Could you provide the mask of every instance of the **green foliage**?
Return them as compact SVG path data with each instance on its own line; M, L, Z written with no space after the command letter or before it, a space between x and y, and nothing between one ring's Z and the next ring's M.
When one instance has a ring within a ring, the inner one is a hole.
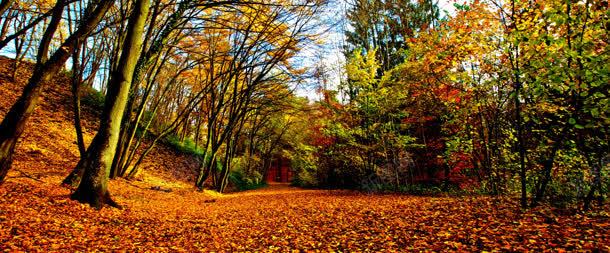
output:
M185 140L181 142L180 137L179 137L175 135L168 135L165 139L166 143L177 151L186 154L203 157L202 156L204 151L202 147L196 145L194 141L193 140L189 138L185 138Z
M517 2L516 9L527 11L527 15L514 20L519 30L510 30L508 43L519 44L521 54L520 61L525 62L519 71L512 69L512 73L518 73L525 84L520 94L524 101L523 117L527 128L525 142L529 150L526 157L529 162L528 170L533 183L532 194L535 198L544 198L559 206L568 206L580 202L598 180L596 170L603 170L605 164L597 162L608 154L609 125L607 96L610 77L610 56L600 52L608 49L603 41L608 41L607 12L588 2L581 4L570 2L545 2L545 8L532 9L525 3ZM557 24L550 27L546 25L549 21ZM530 17L536 17L537 21L532 23Z
M247 171L244 167L245 158L244 159L241 157L233 159L233 167L230 172L228 179L231 184L235 186L236 189L240 191L256 189L266 186L266 182L263 180L263 176L257 170L253 170Z
M299 144L293 153L291 153L289 157L291 160L291 168L295 171L295 175L293 179L292 184L297 186L304 187L315 187L319 185L317 176L318 170L318 162L317 157L315 154L316 150L314 147L303 144Z
M463 4L453 3L453 6L458 10L464 11L468 11L470 8L467 4Z
M414 147L415 138L408 134L409 126L403 121L407 115L401 108L405 106L404 94L395 89L391 70L378 77L380 66L379 62L376 58L376 50L365 51L358 49L351 56L346 67L347 81L339 87L344 94L348 95L348 101L342 106L338 107L330 117L331 120L324 125L322 132L328 139L334 140L331 144L318 149L321 162L318 167L318 180L321 184L336 187L361 188L374 185L362 180L371 176L381 180L378 184L388 184L396 187L409 175L410 157L406 150Z
M94 89L87 86L83 86L81 89L82 94L81 101L83 105L91 107L95 110L102 110L104 106L105 100L105 94L104 94L100 91Z
M410 194L419 195L426 195L424 196L432 195L436 195L440 194L444 192L440 186L432 184L409 184L411 185L402 186L400 189L401 192L405 192Z
M362 49L368 53L368 51L374 51L380 67L379 74L392 68L404 60L402 53L408 47L407 42L412 38L417 37L419 31L423 30L436 22L439 17L439 9L435 2L430 0L413 1L409 0L380 0L376 1L362 0L354 0L349 3L350 8L347 11L347 22L353 28L345 32L346 41L345 52L346 56L350 56L355 50Z
M395 192L404 193L412 195L425 196L430 196L449 195L454 196L471 195L475 194L480 195L487 193L478 189L462 189L454 184L445 185L437 183L417 183L401 185L397 187L396 185L387 183L381 183L377 182L360 189L366 192L373 193L390 193Z

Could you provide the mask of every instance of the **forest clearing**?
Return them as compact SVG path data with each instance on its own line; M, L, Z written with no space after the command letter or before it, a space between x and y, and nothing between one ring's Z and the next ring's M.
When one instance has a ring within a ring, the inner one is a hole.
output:
M0 0L0 252L610 252L610 11L607 0L198 0Z

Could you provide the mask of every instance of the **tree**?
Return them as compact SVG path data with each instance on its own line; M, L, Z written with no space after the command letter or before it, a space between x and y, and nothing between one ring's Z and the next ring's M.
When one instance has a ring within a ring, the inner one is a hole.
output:
M136 0L129 20L127 32L118 66L119 66L112 75L108 87L109 87L99 129L87 151L86 155L80 165L84 167L83 177L76 191L72 194L72 198L100 209L105 203L114 206L118 206L111 198L107 188L107 183L118 140L123 114L125 109L133 76L142 48L144 26L148 17L150 0Z
M366 52L375 50L377 58L380 64L379 75L400 63L405 59L402 56L404 50L407 49L407 44L410 39L418 36L418 33L432 27L439 18L439 9L433 1L387 0L375 1L363 0L348 1L348 8L346 16L350 28L345 31L347 45L345 49L345 56L351 56L355 49L361 49Z
M46 84L61 68L70 56L76 45L85 38L95 29L107 11L112 5L114 1L103 0L95 4L91 4L87 7L89 15L81 22L78 29L66 39L47 61L47 56L50 40L54 34L57 26L49 26L45 32L43 42L39 46L37 61L34 70L33 74L29 80L22 94L6 115L0 125L0 182L2 182L11 166L13 153L17 142L24 130L27 122L36 107L41 93ZM63 9L65 1L58 1L55 10ZM56 20L60 18L60 15L54 15Z
M279 78L292 75L299 71L292 67L289 61L300 49L301 43L312 40L313 15L318 12L322 3L318 1L306 1L305 3L281 2L274 5L248 5L234 12L231 20L228 20L228 37L211 37L212 43L221 46L228 45L228 48L211 48L214 52L207 67L210 77L206 80L211 83L209 93L205 100L207 127L206 142L196 187L202 189L207 178L211 175L217 190L221 192L225 189L233 158L237 149L236 139L240 138L245 122L252 110L253 101L267 90ZM223 158L224 167L217 173L214 169L215 160ZM225 154L222 158L219 151L224 147ZM219 59L216 63L213 58Z

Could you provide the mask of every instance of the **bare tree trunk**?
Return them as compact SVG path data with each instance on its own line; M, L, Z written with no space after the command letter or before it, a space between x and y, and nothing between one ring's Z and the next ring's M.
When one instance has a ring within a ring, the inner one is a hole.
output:
M212 172L213 172L212 169L215 163L216 159L217 148L212 147L208 154L207 148L202 162L199 169L199 175L197 180L196 181L196 187L202 190L205 182Z
M51 42L61 20L64 7L66 4L66 0L58 0L52 11L52 16L50 21L45 31L38 48L37 57L37 62L45 63L48 59L48 53ZM76 40L75 44L79 42Z
M517 141L519 153L519 160L520 172L519 172L521 183L521 196L520 203L522 208L527 208L527 179L525 161L525 150L522 125L521 108L519 97L519 92L521 85L518 78L518 74L516 74L515 95L515 109L516 121L517 137Z
M117 207L119 206L111 199L107 188L107 184L110 171L118 140L122 119L127 102L132 81L133 74L142 48L142 37L145 23L148 15L150 4L150 0L137 0L129 20L128 30L119 62L120 69L115 70L110 81L103 114L102 115L99 130L89 148L82 164L84 168L84 175L76 191L72 194L72 198L77 200L83 203L87 203L96 208L101 208L105 204Z
M18 38L14 40L15 56L13 63L13 70L11 78L13 82L16 81L17 71L18 73L20 63L23 59L23 53L22 55L24 45L26 40L25 38ZM15 18L14 29L19 29L20 27L24 21L20 21L18 14ZM30 36L31 36L32 39L34 36L34 30ZM23 15L24 20L25 19L25 15Z
M79 152L80 157L85 156L86 148L84 142L82 131L81 121L80 90L81 83L83 78L83 74L84 68L81 68L81 64L80 58L81 54L81 47L78 43L75 45L75 49L72 55L72 68L71 83L72 101L74 117L74 125L76 133L77 141L77 145ZM68 31L73 32L72 21L68 21ZM72 20L71 15L72 11L68 6L68 20ZM85 66L85 62L81 63Z
M7 33L8 33L8 29L11 22L14 17L14 11L11 10L6 13L6 17L3 19L2 20L2 24L0 28L0 39L4 41L5 38ZM1 46L0 49L2 48Z
M232 165L232 160L235 155L236 150L237 146L237 140L240 134L243 124L243 120L241 124L236 133L231 137L227 138L226 146L225 159L224 166L221 172L220 179L217 186L217 192L223 193L228 183L228 177L230 173Z
M70 187L77 187L83 175L84 169L81 163L85 160L83 158L85 157L86 153L85 154L81 156L81 158L78 163L68 176L62 181L62 185Z
M140 81L142 73L146 71L153 62L157 61L160 54L169 40L171 32L175 30L177 25L183 17L182 15L190 6L191 0L187 0L180 3L177 10L169 18L158 38L152 44L148 50L144 50L148 45L148 40L152 38L152 33L154 29L150 27L145 37L143 44L143 51L138 60L136 68L133 74L133 81L137 86ZM135 103L135 97L131 96L127 104L126 116L124 116L125 126L121 131L119 141L111 169L111 178L118 176L123 176L127 172L127 168L131 160L128 160L127 153L130 152L130 148L136 132L140 118L142 117L143 109L147 99L147 95L142 98L140 110L138 112L136 118L133 122L130 118L131 112ZM158 15L157 11L159 7L158 1L154 6L150 24L155 24ZM128 174L134 174L135 169ZM162 67L158 66L159 70ZM149 88L147 92L150 93Z
M72 82L72 89L71 89L73 97L72 98L74 118L74 125L76 133L77 140L77 144L79 151L81 157L84 157L86 152L81 121L81 106L80 102L81 82L82 73L80 68L79 55L80 51L78 46L77 49L73 55Z
M218 178L216 186L216 191L220 193L223 193L226 187L227 182L228 180L228 176L230 172L231 168L232 151L234 148L234 142L230 139L228 139L226 144L225 157L222 170L220 172L219 178Z

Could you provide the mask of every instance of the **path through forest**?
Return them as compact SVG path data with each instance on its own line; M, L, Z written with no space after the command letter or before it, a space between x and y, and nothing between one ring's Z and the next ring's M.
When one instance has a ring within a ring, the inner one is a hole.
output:
M491 250L514 251L529 250L538 251L548 248L562 248L568 250L609 250L608 221L582 216L562 216L542 207L526 214L514 209L515 204L506 200L483 197L420 197L390 194L377 195L347 191L307 190L281 185L272 185L263 189L223 195L215 195L173 185L171 193L150 188L150 182L117 180L110 182L117 200L126 207L122 210L108 208L98 211L68 199L69 190L52 184L37 182L29 178L14 178L0 188L0 244L3 249L48 250L108 250L189 252L196 251L241 251L248 250L285 252L291 249L330 251L353 251L359 249L402 251L437 250L466 250L470 251Z

